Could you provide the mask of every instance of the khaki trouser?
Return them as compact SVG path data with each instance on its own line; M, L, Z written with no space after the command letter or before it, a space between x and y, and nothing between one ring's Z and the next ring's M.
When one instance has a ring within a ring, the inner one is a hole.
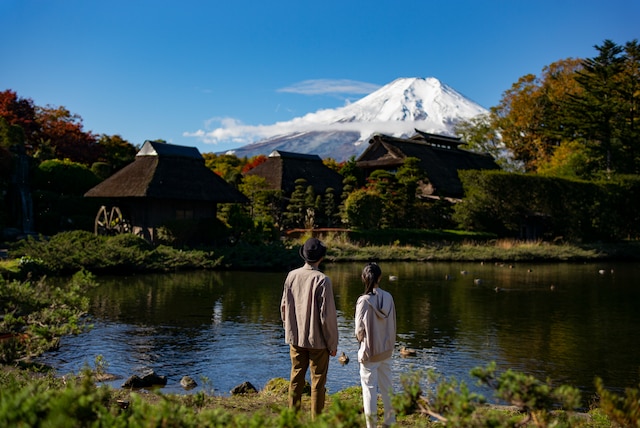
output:
M310 367L311 387L311 414L313 418L321 413L324 407L326 390L325 387L329 363L329 351L326 349L317 349L303 348L290 345L291 370L289 392L289 407L299 410L301 406L301 399L305 382L306 369Z

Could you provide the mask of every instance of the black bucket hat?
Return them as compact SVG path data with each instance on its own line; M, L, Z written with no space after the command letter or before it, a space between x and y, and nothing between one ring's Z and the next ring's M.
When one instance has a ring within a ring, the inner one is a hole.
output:
M303 260L309 263L314 263L318 261L325 256L326 252L326 247L321 241L316 238L309 238L300 249L299 253Z

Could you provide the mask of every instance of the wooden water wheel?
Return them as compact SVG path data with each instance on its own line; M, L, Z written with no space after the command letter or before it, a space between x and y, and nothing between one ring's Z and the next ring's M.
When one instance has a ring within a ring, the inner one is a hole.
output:
M120 208L116 206L111 207L109 211L106 206L101 206L95 219L94 229L95 235L114 235L131 232L128 221L124 219Z

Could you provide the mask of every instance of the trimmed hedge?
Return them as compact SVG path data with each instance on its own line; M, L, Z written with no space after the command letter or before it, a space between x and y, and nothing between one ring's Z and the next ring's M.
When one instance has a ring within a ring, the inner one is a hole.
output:
M640 215L634 208L640 194L640 176L624 176L605 182L590 182L535 175L518 174L499 171L459 171L465 191L465 199L454 207L454 218L463 229L493 233L503 237L552 240L561 238L566 240L594 242L638 238L640 234Z

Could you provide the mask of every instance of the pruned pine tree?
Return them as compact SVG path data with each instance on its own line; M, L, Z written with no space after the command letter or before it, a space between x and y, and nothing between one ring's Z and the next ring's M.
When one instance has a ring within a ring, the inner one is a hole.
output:
M306 202L307 182L304 178L295 180L295 187L292 193L284 215L284 228L304 228L305 217L307 214L306 208L307 208Z
M335 189L328 187L325 192L323 200L322 210L325 223L326 227L334 227L340 224L339 208L336 197L335 193Z

